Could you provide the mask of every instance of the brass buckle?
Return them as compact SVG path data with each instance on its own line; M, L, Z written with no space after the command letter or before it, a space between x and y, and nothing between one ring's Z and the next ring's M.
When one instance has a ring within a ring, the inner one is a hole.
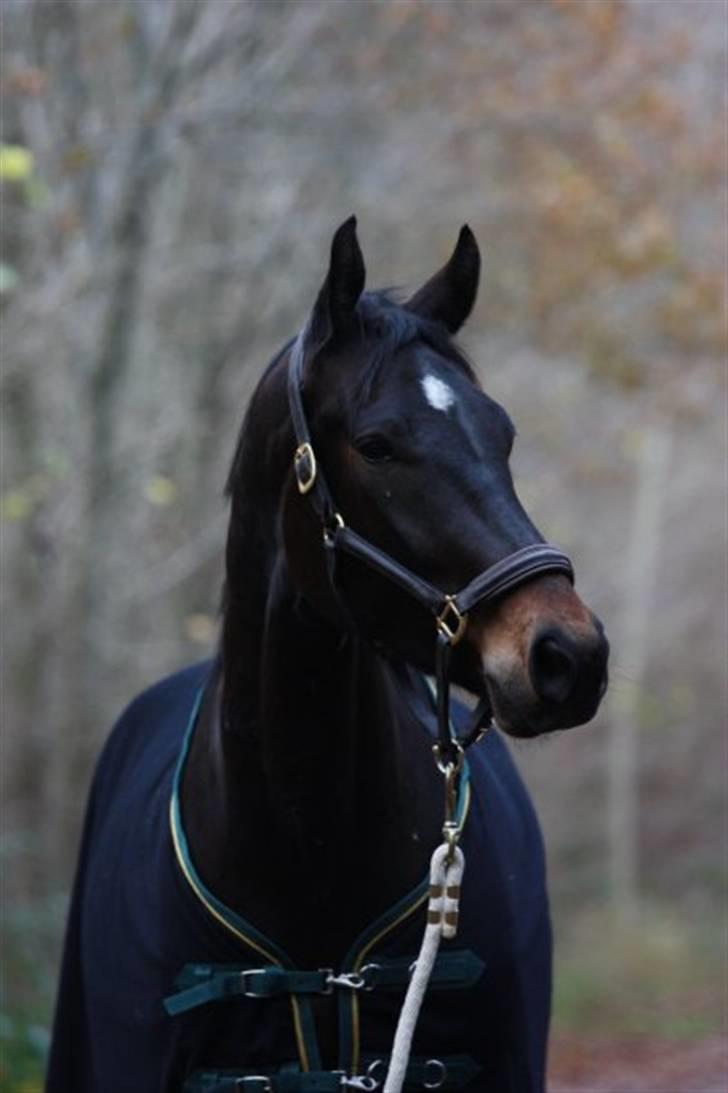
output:
M464 635L467 623L467 613L462 613L455 604L453 596L448 595L443 609L436 619L436 627L447 639L452 646L456 645Z
M268 996L263 992L257 991L252 987L248 986L250 977L265 971L265 968L250 968L244 970L239 973L243 989L244 996L250 998L262 998Z
M298 446L294 454L294 470L299 491L303 495L307 494L314 485L317 472L316 458L310 442L304 442Z

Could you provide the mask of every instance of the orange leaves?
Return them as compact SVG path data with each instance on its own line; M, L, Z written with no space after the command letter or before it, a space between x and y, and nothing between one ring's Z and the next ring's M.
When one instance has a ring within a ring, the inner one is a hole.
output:
M658 313L661 325L674 344L687 352L697 350L724 355L728 349L728 317L725 306L725 286L723 273L718 271L685 270L662 301Z
M577 20L593 34L601 38L613 39L622 26L624 14L624 5L623 0L601 0L597 3L585 3L581 0L552 0L553 7L563 14Z
M557 149L546 147L537 157L531 174L529 190L536 207L541 212L546 230L554 230L572 235L604 227L611 227L615 223L617 214L615 203L605 188L587 166L571 159Z
M616 237L612 263L615 269L625 276L633 276L648 272L668 262L674 254L674 233L672 224L668 220L665 210L653 204L648 204L633 218L626 221Z

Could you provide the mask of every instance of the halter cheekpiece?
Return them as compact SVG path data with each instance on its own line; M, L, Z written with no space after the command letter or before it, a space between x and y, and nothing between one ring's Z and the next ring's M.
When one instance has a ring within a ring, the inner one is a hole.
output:
M302 398L302 387L304 362L303 335L299 335L292 347L288 370L288 399L296 440L293 467L299 492L308 498L321 523L326 560L330 581L344 612L348 613L336 580L336 561L341 551L356 557L403 589L433 614L435 623L438 742L435 746L436 760L442 770L461 767L463 750L476 741L491 725L491 709L487 696L482 697L464 734L458 738L451 729L449 716L450 652L466 631L468 612L477 605L492 601L537 576L562 573L573 582L574 574L570 559L561 550L547 543L533 543L501 559L480 573L463 588L453 593L443 592L348 527L336 506L321 467L316 458Z

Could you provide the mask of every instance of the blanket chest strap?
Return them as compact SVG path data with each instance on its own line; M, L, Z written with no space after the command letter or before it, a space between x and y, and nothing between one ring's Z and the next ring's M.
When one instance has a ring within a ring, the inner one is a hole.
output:
M408 984L412 966L412 958L374 960L357 971L336 974L330 969L302 971L272 965L260 968L252 968L239 965L198 964L186 965L175 981L178 992L164 999L164 1009L172 1017L212 1001L233 997L264 998L279 997L283 995L330 994L335 989L361 990L396 989ZM432 986L447 989L465 988L475 984L484 970L483 961L469 949L439 953L431 981Z
M366 1055L361 1060L366 1070L365 1074L348 1077L343 1071L318 1071L302 1072L296 1069L285 1068L273 1074L263 1075L250 1071L215 1070L199 1071L187 1078L183 1093L344 1093L348 1090L374 1091L381 1088L388 1061L384 1056ZM435 1058L413 1057L408 1065L404 1087L409 1090L458 1090L469 1084L481 1069L469 1055L454 1055Z

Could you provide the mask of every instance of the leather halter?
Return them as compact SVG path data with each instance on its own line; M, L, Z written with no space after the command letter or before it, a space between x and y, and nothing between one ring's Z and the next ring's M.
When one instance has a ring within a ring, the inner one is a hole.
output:
M346 617L356 628L340 592L336 578L336 560L341 552L356 557L403 589L434 615L436 636L436 667L438 742L436 746L437 765L460 764L463 750L478 739L490 726L491 709L487 695L482 697L462 737L453 736L449 716L449 669L451 649L465 634L468 612L478 604L492 601L537 576L552 574L566 575L573 584L574 574L570 559L561 550L547 543L535 543L519 549L488 567L456 593L448 594L437 588L347 526L336 507L324 475L315 455L302 399L304 333L298 336L291 349L288 371L288 399L297 445L294 455L293 468L299 492L308 497L314 511L321 522L327 567L332 587Z

